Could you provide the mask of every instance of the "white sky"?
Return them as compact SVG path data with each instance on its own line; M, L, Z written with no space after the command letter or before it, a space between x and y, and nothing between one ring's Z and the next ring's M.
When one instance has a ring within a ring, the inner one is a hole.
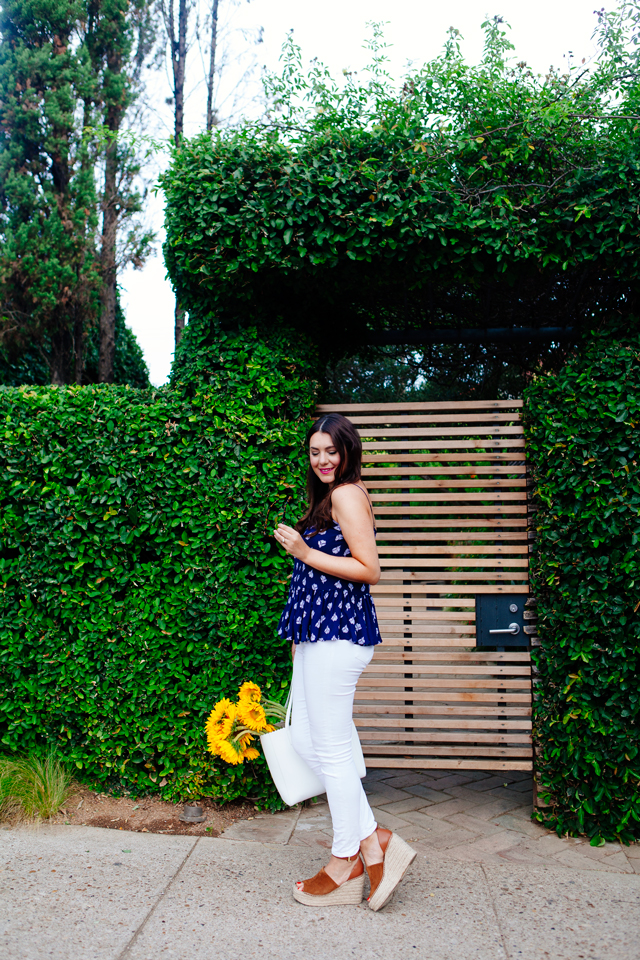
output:
M358 70L369 59L362 47L368 21L382 21L391 50L391 72L400 78L407 61L427 62L439 53L450 25L459 29L464 39L463 48L467 61L478 61L482 48L481 24L486 17L501 14L511 26L510 37L518 60L526 60L537 72L546 72L550 65L562 66L569 50L577 60L594 55L594 45L591 38L596 21L594 7L614 8L616 3L599 0L500 0L397 0L323 0L322 5L305 0L241 0L234 15L235 44L242 44L240 28L263 28L263 42L255 48L258 64L276 71L282 42L291 28L305 59L319 58L337 74L345 68ZM156 254L140 272L129 269L119 278L127 321L139 340L155 386L167 382L173 355L173 321L174 299L162 259L162 197L148 199L147 218L159 235ZM158 117L158 135L166 135L166 122L171 117L163 99L171 94L164 73L148 73ZM187 101L185 129L190 134L204 127L202 87ZM187 59L187 74L195 75L200 66L195 51L191 60ZM220 0L221 13L231 0ZM234 67L230 64L227 75L232 75Z

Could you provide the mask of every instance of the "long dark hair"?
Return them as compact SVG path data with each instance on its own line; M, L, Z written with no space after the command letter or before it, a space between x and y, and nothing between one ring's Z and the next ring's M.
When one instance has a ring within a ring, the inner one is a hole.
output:
M307 449L311 438L317 431L329 434L336 449L340 455L340 462L336 470L336 477L334 487L342 484L358 482L361 478L362 443L358 432L349 420L339 413L330 413L319 418L308 431L306 439ZM301 534L308 528L313 528L318 532L335 526L331 514L331 498L328 485L321 482L309 464L307 479L307 496L309 507L306 513L295 526Z

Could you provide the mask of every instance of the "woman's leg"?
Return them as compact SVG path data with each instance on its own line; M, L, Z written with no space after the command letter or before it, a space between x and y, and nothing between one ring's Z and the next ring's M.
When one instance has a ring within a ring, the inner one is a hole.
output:
M373 653L373 647L361 647L346 640L299 644L295 660L299 655L300 647L306 648L300 662L306 711L300 718L303 724L299 739L306 739L308 731L313 750L313 767L324 784L332 817L334 836L332 852L335 857L352 857L358 853L360 841L371 834L376 828L376 823L365 795L352 755L352 718L355 687L360 674L370 661ZM294 718L296 707L297 699L294 703Z

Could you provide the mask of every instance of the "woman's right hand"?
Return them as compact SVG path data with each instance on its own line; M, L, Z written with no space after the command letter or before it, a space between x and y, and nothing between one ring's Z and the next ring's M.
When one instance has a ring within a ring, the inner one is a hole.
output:
M295 642L292 642L291 654L292 656L292 662L293 662L295 655L295 646L296 648Z

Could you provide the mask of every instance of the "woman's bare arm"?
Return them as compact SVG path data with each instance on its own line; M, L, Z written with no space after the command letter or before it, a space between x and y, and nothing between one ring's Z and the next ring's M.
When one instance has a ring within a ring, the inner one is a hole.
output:
M276 538L288 553L317 570L347 580L375 585L380 580L380 569L371 514L367 497L352 485L345 485L334 488L332 495L332 504L334 518L340 526L351 553L351 557L335 557L311 548L298 532L284 524L280 524L275 532Z

